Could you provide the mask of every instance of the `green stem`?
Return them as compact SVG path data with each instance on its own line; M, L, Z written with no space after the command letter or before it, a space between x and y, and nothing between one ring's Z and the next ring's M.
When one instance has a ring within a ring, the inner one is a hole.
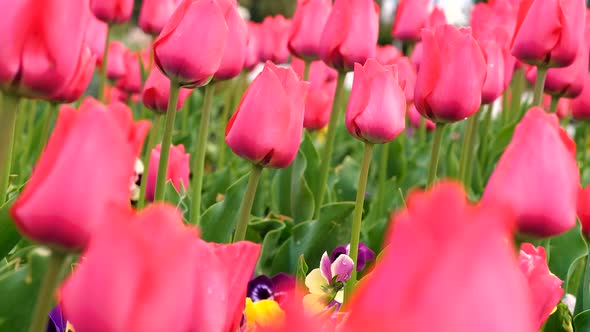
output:
M378 212L381 213L384 208L383 204L385 201L385 190L387 179L387 174L389 154L389 147L387 143L381 145L381 153L380 160L378 182L379 180L378 187Z
M525 81L525 77L524 70L521 68L514 73L512 84L512 94L511 105L510 110L514 118L515 117L520 115L521 102L522 94L524 90L526 82Z
M480 110L468 119L466 124L463 143L460 162L459 175L459 179L465 186L467 179L467 172L468 166L471 162L470 158L472 155L471 151L472 151L474 147L474 143L475 129L479 118Z
M427 132L426 123L426 119L422 117L420 117L420 121L418 131L418 140L420 144L421 145L425 143L426 141L426 130Z
M181 110L182 114L180 129L181 130L181 134L183 134L187 133L189 127L189 123L190 117L193 107L194 102L193 99L193 94L191 93L186 100Z
M217 161L217 170L224 166L225 160L226 145L225 140L225 127L228 120L229 112L232 107L233 95L238 93L237 89L239 86L239 78L234 81L228 81L228 87L224 101L224 105L222 111L219 121L220 127L218 131L218 135L217 146L219 155Z
M99 100L106 103L106 95L105 90L106 92L107 78L107 64L109 52L109 47L111 35L111 27L107 25L107 34L104 48L104 52L101 69L100 75L99 96Z
M303 80L305 81L309 81L309 78L311 67L312 62L308 60L305 60L304 63L304 67Z
M151 153L157 142L159 137L162 116L157 114L151 129L143 159L144 171L141 181L140 186L140 194L139 198L137 202L137 209L140 210L145 206L146 191L147 187L147 182L151 159Z
M261 165L254 164L250 174L249 179L239 212L237 225L235 231L233 242L243 241L246 237L246 233L251 211L253 204L257 188L263 168Z
M209 124L215 88L215 84L209 84L205 87L203 107L199 127L199 134L197 143L193 154L194 156L192 187L190 222L194 225L199 225L201 210L201 201L203 178L205 160L208 136Z
M430 188L436 179L438 163L443 134L444 128L445 130L446 124L444 123L437 123L436 126L430 162L430 164L427 181L427 188Z
M176 109L179 95L180 87L176 82L172 81L170 83L170 92L166 115L165 126L161 147L157 178L154 198L154 202L164 201L165 184L167 175L168 163L170 149L174 128L174 124L177 111Z
M1 100L0 109L0 206L5 202L11 169L12 159L12 155L15 137L16 119L20 98L12 95L3 95Z
M46 331L48 321L49 317L48 316L53 304L55 288L58 285L60 276L64 266L67 261L67 253L52 250L49 259L47 269L45 272L37 298L31 324L29 328L29 332L42 332Z
M471 141L468 148L468 152L466 165L465 172L464 185L466 189L470 188L472 177L472 172L474 163L474 159L473 159L475 152L476 138L477 128L481 114L482 109L472 116L473 126L471 135L470 140Z
M365 143L364 153L360 172L359 176L355 207L353 216L349 254L354 263L354 265L350 279L346 281L345 290L345 301L350 297L357 283L357 269L356 269L358 258L358 251L360 239L362 216L366 191L367 182L372 153L374 145L370 143Z
M537 67L537 76L534 88L534 93L533 106L542 106L542 103L545 83L547 72L547 68L545 68L541 66Z
M315 196L315 203L316 201L314 217L317 220L319 217L327 185L328 175L331 162L334 142L336 131L342 108L340 104L344 90L343 87L346 72L341 71L338 75L337 83L333 105L328 126L328 130L326 136L326 142L324 148L322 161L321 162L320 173L318 190Z
M488 141L487 136L490 129L492 118L492 114L493 104L489 104L481 110L485 113L484 115L484 119L482 123L482 128L480 132L481 133L480 138L480 146L478 150L479 152L479 159L482 160L482 165L486 165L484 158L487 158L487 145Z
M557 96L552 96L551 99L550 108L549 112L552 113L556 113L558 104L560 98Z
M51 102L46 112L47 113L43 119L44 123L43 124L42 130L39 142L39 150L37 154L37 158L34 160L38 161L42 154L49 140L51 132L51 128L53 124L54 118L56 115L53 113L57 113L59 104Z

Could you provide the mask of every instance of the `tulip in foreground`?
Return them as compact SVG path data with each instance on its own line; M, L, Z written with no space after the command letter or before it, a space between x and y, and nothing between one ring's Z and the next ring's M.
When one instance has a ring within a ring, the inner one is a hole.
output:
M166 180L171 181L175 189L180 193L182 188L188 189L190 168L189 165L190 155L186 153L183 145L179 145L177 146L171 146L167 170ZM156 180L160 156L161 145L157 145L151 152L151 159L149 163L149 169L147 175L146 199L149 201L153 201L155 192Z
M82 260L59 291L65 315L77 330L103 332L136 331L152 332L169 330L171 326L180 331L235 331L239 325L245 300L247 285L259 255L260 245L244 242L228 245L207 243L199 239L195 230L184 226L177 210L173 206L153 205L137 215L130 210L110 209L110 219L96 233Z
M547 237L562 233L573 227L576 221L576 207L580 176L575 157L575 143L559 125L557 117L553 114L547 114L540 108L535 107L529 110L516 128L511 142L505 150L489 180L482 199L484 203L490 201L502 203L516 214L520 231L540 236Z

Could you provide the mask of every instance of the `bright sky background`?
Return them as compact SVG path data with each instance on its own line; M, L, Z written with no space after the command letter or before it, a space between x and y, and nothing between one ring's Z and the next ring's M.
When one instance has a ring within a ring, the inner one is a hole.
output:
M473 4L471 0L432 0L431 2L444 10L448 21L451 23L459 25L466 25L468 22L468 14ZM393 19L394 13L398 0L381 0L382 4L381 8L382 20L387 22Z

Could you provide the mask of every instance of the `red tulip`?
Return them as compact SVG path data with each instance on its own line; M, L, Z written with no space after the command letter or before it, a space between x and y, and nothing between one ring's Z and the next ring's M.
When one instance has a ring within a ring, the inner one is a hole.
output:
M158 68L153 68L150 73L147 79L142 92L142 101L147 108L157 113L166 113L169 98L170 88L170 80L165 76L161 72ZM193 90L181 88L179 94L176 110L180 110L186 100L192 92Z
M581 223L582 231L585 237L590 237L590 185L585 188L580 188L578 196L577 215Z
M581 94L584 87L584 78L588 75L589 51L587 47L581 47L575 61L570 65L566 67L556 68L550 68L547 72L546 80L544 88L547 93L560 97L574 98ZM530 81L535 82L537 74L537 68L532 66L528 69L526 77Z
M559 303L565 291L561 288L562 282L559 278L551 273L547 264L545 250L542 246L536 247L529 243L523 243L520 249L519 262L519 266L522 272L528 281L530 289L532 308L537 321L536 330L540 330L545 321L548 319L552 312Z
M583 37L585 14L585 0L523 0L520 5L517 23L512 46L512 54L523 62L538 66L555 67L564 67L573 63L580 47L580 41Z
M185 152L184 145L181 144L176 146L171 145L166 177L166 181L171 181L176 190L180 193L182 184L182 188L188 189L190 168L189 164L190 160L190 155ZM146 198L149 201L153 201L155 192L157 174L160 157L161 146L159 143L151 152L149 168L147 175Z
M123 77L126 73L126 61L125 57L128 51L127 47L123 43L119 41L114 41L109 44L107 64L107 77L111 80L115 81Z
M590 120L590 75L586 74L584 81L584 86L582 92L579 96L572 100L572 115L574 119L581 120Z
M486 61L478 44L472 36L469 28L457 28L451 25L443 25L432 30L426 29L422 31L423 54L417 78L414 96L414 100L417 110L424 116L436 122L453 122L462 120L474 114L480 108L482 92L486 75Z
M403 90L398 83L397 66L382 66L374 59L368 59L364 66L355 64L353 85L346 113L346 127L351 135L362 141L379 144L391 141L405 129L405 117L406 101Z
M436 124L430 120L426 118L422 117L422 116L416 109L413 103L408 109L408 116L410 124L415 128L420 128L421 124L421 121L424 121L427 130L430 131L434 130L436 128Z
M259 36L260 32L260 27L256 22L247 21L248 31L248 40L247 44L246 57L244 65L244 68L248 70L252 70L255 66L259 64L259 50L261 42L261 36Z
M82 103L79 112L67 105L61 108L55 128L47 146L34 170L30 180L12 208L11 213L20 231L31 239L44 244L53 245L71 249L80 249L86 246L91 235L108 216L109 206L128 206L130 197L129 186L133 171L133 166L138 155L149 126L145 121L134 123L132 119L131 110L122 104L115 104L107 107L89 98Z
M459 185L451 183L441 183L430 192L416 192L409 196L407 208L395 215L389 235L388 246L372 273L361 282L350 300L349 308L350 312L341 331L402 331L425 332L430 331L533 332L536 322L533 317L526 283L518 268L513 246L506 240L512 235L506 230L512 219L511 213L501 208L472 206ZM448 307L452 300L452 308Z
M0 10L4 16L0 24L0 46L0 89L10 94L16 94L29 97L48 97L57 93L67 85L76 72L84 47L83 43L89 18L89 12L85 9L88 4L87 0L70 1L62 0L46 0L44 1L0 1Z
M226 130L226 142L236 155L267 167L282 168L289 166L295 158L299 147L302 135L304 114L304 105L309 83L300 81L292 69L278 67L271 62L267 62L263 70L247 89L237 110L229 121ZM260 98L261 94L267 98Z
M121 89L126 92L132 94L140 93L142 89L142 76L138 53L132 51L127 49L124 54L125 74L118 80L116 85Z
M140 213L119 209L111 209L109 218L102 227L98 229L81 261L61 288L60 295L65 316L78 330L110 332L123 331L141 331L148 332L165 331L172 327L181 331L236 331L241 319L248 282L253 272L260 249L259 245L247 242L241 242L229 245L210 244L198 239L195 229L184 226L177 209L166 205L152 205Z
M182 0L143 0L139 17L139 26L146 34L158 35L162 30Z
M333 8L323 31L320 43L320 55L323 61L332 67L341 70L352 70L354 67L354 63L365 63L367 59L375 57L379 24L378 6L373 0L335 0Z
M405 41L416 41L420 39L421 35L421 30L426 27L426 24L429 17L429 0L400 0L396 12L392 29L392 36L397 39Z
M573 227L576 221L576 206L579 183L579 173L575 156L575 143L559 125L557 117L553 114L548 114L537 106L529 110L516 128L511 142L505 150L489 180L483 196L484 202L491 200L501 203L515 212L517 216L519 229L523 232L543 236L553 236L564 232Z
M78 62L78 67L74 75L62 90L50 98L53 100L62 103L70 103L76 101L81 97L88 87L92 78L96 65L96 56L92 54L90 49L86 47L82 54L80 59Z
M377 46L375 59L376 57L377 61L383 65L389 65L394 64L395 60L403 56L402 52L392 45L387 45L383 46Z
M279 64L288 62L290 54L288 49L289 35L291 27L291 21L280 15L273 17L266 17L259 27L259 40L260 44L259 53L259 59L263 62L270 61Z
M230 0L217 0L224 14L229 31L227 42L219 67L213 78L220 80L225 80L230 79L238 75L243 69L247 54L248 30L246 23L237 10L237 2L232 3Z
M487 72L486 77L482 91L482 104L491 104L503 94L506 88L504 76L506 72L505 64L504 62L505 58L501 46L495 40L484 40L479 43L486 60L487 67L486 65Z
M108 29L108 25L104 22L98 19L91 13L89 13L88 16L89 17L88 26L86 33L85 40L92 53L92 54L96 56L97 65L101 64L103 59L107 35Z
M157 66L169 78L182 86L193 88L207 84L219 68L229 36L229 29L223 12L216 0L185 0L178 7L154 43L154 59Z
M322 32L332 9L332 0L297 0L297 8L294 15L291 27L288 46L292 54L300 58L310 61L319 59L320 55L320 40Z
M111 24L116 23L123 23L128 21L131 17L133 11L134 1L132 0L90 0L90 7L95 16L99 19L103 21Z

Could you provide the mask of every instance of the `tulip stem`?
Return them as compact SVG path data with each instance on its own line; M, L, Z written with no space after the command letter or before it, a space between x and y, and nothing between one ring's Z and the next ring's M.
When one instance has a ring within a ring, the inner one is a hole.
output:
M331 162L334 142L336 131L342 108L340 104L344 90L343 89L344 80L347 72L340 71L338 75L334 101L328 127L321 165L318 190L315 196L315 203L316 201L314 219L318 219L319 217L327 185L328 175Z
M550 105L550 109L549 112L552 113L556 113L558 104L560 98L556 96L552 96L551 99Z
M170 92L166 115L165 125L161 148L160 158L159 162L156 185L154 198L154 202L164 201L164 192L167 173L170 149L174 128L174 124L177 111L176 110L179 96L180 86L175 82L171 80L170 83Z
M545 83L547 72L547 68L540 66L538 67L537 68L537 75L535 84L534 89L534 93L533 106L542 106L542 102Z
M471 174L469 174L471 159L473 152L475 140L475 135L477 124L481 110L477 112L467 120L464 136L463 145L461 155L459 173L459 179L464 185L467 191L467 178Z
M350 279L346 281L345 290L345 301L350 297L357 283L357 269L356 269L358 258L358 251L360 239L362 216L369 170L372 153L374 145L370 143L365 143L364 153L360 172L359 176L355 207L353 216L349 254L354 263L354 267Z
M111 28L109 24L107 27L106 41L105 41L103 57L100 75L99 96L99 100L106 104L106 96L107 74L107 64L109 52L109 47L111 35Z
M2 95L0 101L1 101L0 108L0 206L5 203L11 169L13 148L14 147L16 120L20 98L12 95Z
M218 150L217 169L219 169L224 166L225 160L226 145L225 140L225 127L228 119L229 113L233 103L233 95L238 93L238 89L240 85L240 77L233 81L228 81L228 87L224 101L224 104L221 115L219 119L219 123L221 126L218 131L218 139L217 146Z
M254 164L251 171L249 176L249 180L247 186L240 208L239 212L237 225L235 231L233 242L243 241L246 237L246 233L251 211L253 205L256 192L263 168L262 165Z
M378 202L378 212L381 213L385 207L383 207L385 200L385 188L387 179L387 175L389 154L389 147L387 143L381 145L381 151L378 180L379 181L378 186L378 196L377 194Z
M520 69L515 72L514 77L512 83L512 94L511 105L510 110L514 119L519 119L521 112L521 99L523 91L525 87L526 81L525 75L523 69Z
M150 131L145 153L143 158L144 172L141 179L140 186L140 193L138 201L136 206L137 210L141 210L145 205L146 193L148 177L151 159L151 153L154 148L155 147L159 137L162 117L161 115L157 114L153 122L152 127Z
M430 188L434 182L436 178L441 144L444 130L446 127L446 123L437 123L436 126L432 149L430 164L427 181L427 188Z
M304 63L304 67L303 80L305 81L309 81L309 79L311 67L312 62L308 60L305 60Z
M54 293L57 286L64 267L67 261L67 253L55 250L51 250L48 263L37 298L31 324L29 328L29 332L42 332L46 331L49 317L48 316L54 300L55 298Z
M194 152L193 176L190 217L190 222L194 225L199 225L200 221L200 215L203 178L205 160L207 145L209 124L211 111L212 108L215 85L210 83L205 88L203 106L199 127L199 134L197 143Z
M480 140L480 146L478 150L479 152L479 159L482 160L482 165L487 165L485 158L487 158L487 143L488 141L487 136L490 129L491 122L492 120L493 104L490 104L482 110L484 117L482 124L482 128L480 132L481 133Z

